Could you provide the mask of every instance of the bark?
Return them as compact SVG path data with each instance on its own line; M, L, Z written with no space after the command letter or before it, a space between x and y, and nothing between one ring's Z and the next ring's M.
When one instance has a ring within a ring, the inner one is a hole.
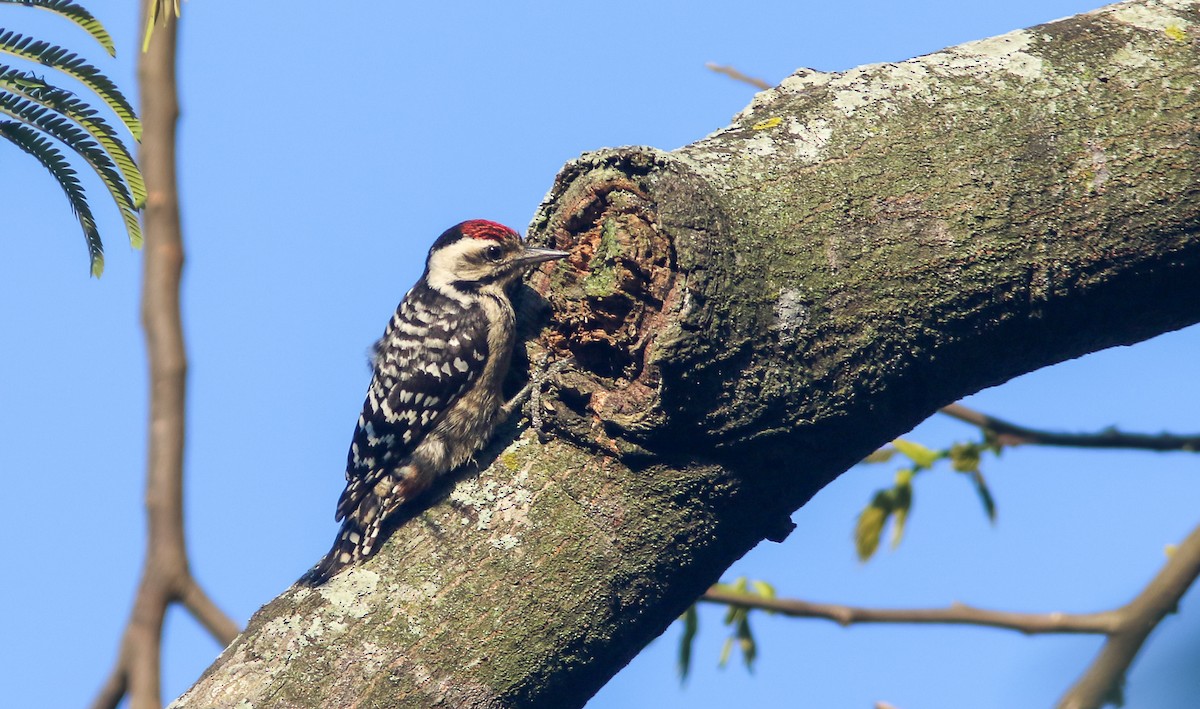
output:
M271 706L578 707L710 585L728 565L760 541L785 537L791 512L864 455L957 398L1031 370L1115 344L1132 343L1200 320L1200 99L1199 2L1142 0L894 64L867 66L837 75L802 70L757 98L731 125L675 153L632 147L586 154L563 169L532 224L531 239L571 250L573 257L532 277L525 317L552 313L530 349L532 362L573 356L537 409L550 437L514 426L502 431L485 455L396 530L377 558L317 588L294 586L255 615L247 629L175 707Z

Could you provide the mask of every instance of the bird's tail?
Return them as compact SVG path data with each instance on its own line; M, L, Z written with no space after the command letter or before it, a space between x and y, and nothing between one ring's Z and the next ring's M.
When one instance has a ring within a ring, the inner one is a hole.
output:
M319 562L302 577L301 582L314 586L322 584L359 559L358 545L354 538L361 538L361 533L356 522L352 519L347 519L343 524L340 531L331 548Z
M414 466L405 466L390 473L375 485L369 487L357 481L348 485L339 502L336 519L345 519L331 550L300 580L309 585L320 585L347 567L371 556L383 542L380 537L383 522L401 506L426 489L429 483L428 477L417 475ZM387 492L384 496L379 495L380 490Z
M334 543L328 553L302 578L303 582L314 586L322 584L349 566L369 557L378 546L375 541L379 533L379 524L382 520L379 510L380 499L373 494L367 494L359 503L357 509L344 520Z

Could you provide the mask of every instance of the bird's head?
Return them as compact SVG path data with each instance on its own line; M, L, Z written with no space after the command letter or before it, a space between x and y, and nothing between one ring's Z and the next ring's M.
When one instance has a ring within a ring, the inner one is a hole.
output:
M565 257L567 252L526 246L517 232L501 224L485 220L468 220L448 229L434 243L427 258L425 278L430 285L439 289L450 288L460 291L472 291L482 289L503 289L517 279L531 266L538 263Z

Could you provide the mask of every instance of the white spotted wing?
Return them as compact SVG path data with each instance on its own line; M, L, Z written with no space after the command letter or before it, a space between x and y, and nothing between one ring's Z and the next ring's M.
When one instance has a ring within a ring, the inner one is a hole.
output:
M336 520L340 521L355 510L377 482L408 463L413 451L479 375L488 353L486 320L479 309L464 309L458 302L431 289L417 286L403 299L380 341L376 343L373 376L354 434L347 461L347 485L337 505ZM412 293L423 293L422 299L413 298Z

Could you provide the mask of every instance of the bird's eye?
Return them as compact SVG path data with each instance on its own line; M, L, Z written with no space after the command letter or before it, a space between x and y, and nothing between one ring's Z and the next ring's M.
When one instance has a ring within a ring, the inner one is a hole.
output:
M489 245L484 252L485 258L491 261L496 261L500 259L503 254L503 249L497 245Z

